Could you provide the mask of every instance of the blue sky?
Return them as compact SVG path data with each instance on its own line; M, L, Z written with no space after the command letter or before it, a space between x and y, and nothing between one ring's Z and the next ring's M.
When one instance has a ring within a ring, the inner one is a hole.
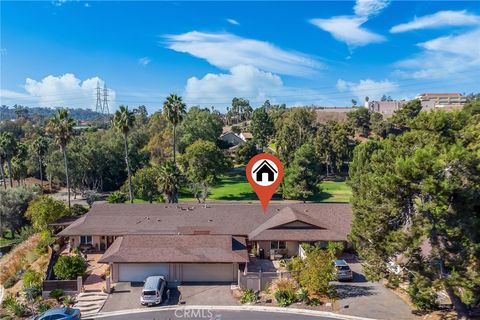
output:
M358 0L354 1L264 2L110 2L86 1L1 2L1 103L11 105L15 103L33 106L59 106L95 108L95 85L106 83L110 91L112 109L121 104L133 105L146 104L151 112L160 108L167 93L180 93L190 105L212 106L223 111L234 96L248 98L255 108L265 99L289 105L314 104L326 106L348 106L352 98L362 101L365 95L377 100L384 94L400 99L411 98L421 92L479 92L480 69L480 4L475 1L404 1Z

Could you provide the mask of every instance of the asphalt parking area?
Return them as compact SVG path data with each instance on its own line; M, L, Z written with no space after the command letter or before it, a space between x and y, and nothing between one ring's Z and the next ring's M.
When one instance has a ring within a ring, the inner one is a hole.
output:
M216 284L191 284L183 285L170 289L169 295L165 294L164 301L161 305L148 307L140 305L140 298L143 286L143 283L120 282L116 284L114 293L110 294L103 307L100 312L108 312L141 308L154 308L169 305L239 305L238 301L233 297L230 285Z
M377 282L368 282L363 274L361 263L349 263L354 275L352 282L333 282L339 295L340 313L350 315L379 319L386 319L409 320L415 318L408 304L381 283Z

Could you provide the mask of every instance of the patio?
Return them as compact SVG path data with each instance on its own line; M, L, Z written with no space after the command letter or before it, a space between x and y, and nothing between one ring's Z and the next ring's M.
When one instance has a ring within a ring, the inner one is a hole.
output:
M84 290L85 292L100 291L105 287L105 274L108 268L107 264L98 263L98 261L103 254L104 253L86 253L88 265L86 273L88 275L83 284Z
M276 272L277 270L275 263L277 261L274 261L266 259L262 259L254 257L250 257L250 262L248 262L247 268L248 272Z

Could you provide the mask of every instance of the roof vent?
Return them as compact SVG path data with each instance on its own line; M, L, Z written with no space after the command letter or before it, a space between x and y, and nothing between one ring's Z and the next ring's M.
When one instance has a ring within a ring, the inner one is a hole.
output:
M161 218L160 220L158 217L157 222L161 222Z
M305 212L309 212L309 210L307 209L305 209Z
M188 207L188 210L192 211L196 208L192 206L193 207Z
M208 219L208 222L213 222L213 220L212 219Z
M276 211L280 211L279 207L278 209L277 207Z

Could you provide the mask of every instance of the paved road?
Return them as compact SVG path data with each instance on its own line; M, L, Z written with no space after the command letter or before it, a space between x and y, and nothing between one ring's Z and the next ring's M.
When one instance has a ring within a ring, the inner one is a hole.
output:
M114 315L106 317L89 317L84 319L119 320L172 320L176 319L181 320L196 320L200 319L211 320L283 320L327 320L340 319L336 317L326 317L315 315L305 315L285 313L254 311L209 310L195 310L187 309L185 310L179 309L175 311L169 310L161 311L157 309L150 312L143 312L139 313L134 311L130 313L122 315Z
M340 297L338 301L341 308L339 312L343 314L380 319L410 320L415 318L412 314L410 307L400 298L381 283L367 282L365 278L362 274L362 268L360 263L349 263L354 273L354 282L336 282L335 285Z

